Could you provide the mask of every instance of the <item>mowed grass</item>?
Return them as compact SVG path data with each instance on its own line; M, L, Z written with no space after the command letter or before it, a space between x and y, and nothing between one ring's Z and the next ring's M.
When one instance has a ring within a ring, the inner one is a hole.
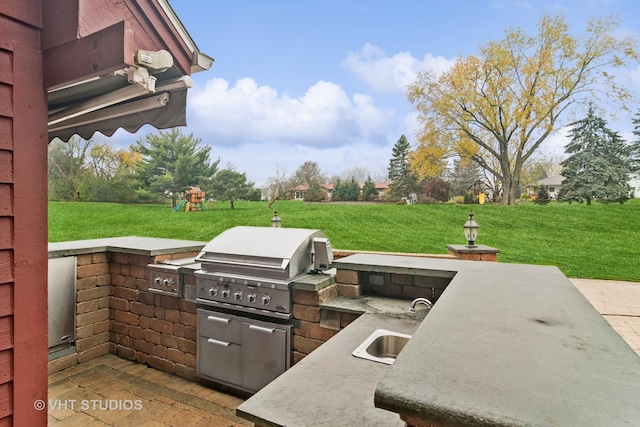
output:
M480 226L477 243L499 248L499 262L556 265L569 277L640 281L640 200L635 199L624 204L594 205L554 203L544 206L527 203L513 207L498 205L418 205L414 206L385 204L307 204L291 201L279 201L274 205L282 219L283 227L322 229L330 239L334 248L358 250L443 254L447 252L446 244L465 244L462 227L471 207ZM236 225L269 226L273 211L262 202L236 202L236 210L231 210L228 203L218 202L199 212L175 212L167 205L128 205L104 203L49 202L49 241L54 242L134 235L151 237L208 241L223 231Z

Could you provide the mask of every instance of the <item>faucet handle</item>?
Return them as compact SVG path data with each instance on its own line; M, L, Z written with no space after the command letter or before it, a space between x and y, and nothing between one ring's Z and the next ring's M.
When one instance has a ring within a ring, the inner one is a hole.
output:
M423 304L427 306L429 310L433 307L433 304L426 298L415 298L410 305L409 311L415 314L416 310L415 308L417 304Z

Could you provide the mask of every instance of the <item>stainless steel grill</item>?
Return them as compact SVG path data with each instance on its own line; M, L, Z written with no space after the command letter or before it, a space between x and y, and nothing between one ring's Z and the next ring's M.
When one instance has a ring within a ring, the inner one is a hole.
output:
M200 269L196 271L196 301L198 305L199 346L198 355L198 376L248 392L255 392L289 368L291 362L292 314L291 282L314 269L314 253L322 251L320 269L328 268L331 258L331 245L321 230L251 227L235 227L218 235L205 246L195 260L200 263Z
M270 317L289 319L291 315L290 283L293 278L309 272L313 267L313 239L326 241L324 233L318 230L251 227L235 227L222 233L206 245L196 259L201 265L201 269L196 271L197 285L197 302L202 304L258 314Z

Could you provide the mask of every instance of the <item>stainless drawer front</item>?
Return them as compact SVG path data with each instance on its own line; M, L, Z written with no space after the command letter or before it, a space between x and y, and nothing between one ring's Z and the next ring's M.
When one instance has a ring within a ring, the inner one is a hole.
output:
M198 319L199 335L202 337L211 338L222 341L235 343L236 344L241 344L242 338L241 322L230 316L220 313L198 310Z

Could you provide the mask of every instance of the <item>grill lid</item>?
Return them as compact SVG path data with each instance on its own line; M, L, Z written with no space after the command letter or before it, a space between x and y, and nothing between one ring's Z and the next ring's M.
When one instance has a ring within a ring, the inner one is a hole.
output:
M322 231L306 229L238 226L227 230L217 236L206 245L196 259L201 265L202 271L223 272L255 276L276 278L288 280L309 270L313 263L312 256L312 240L317 237L326 237Z

